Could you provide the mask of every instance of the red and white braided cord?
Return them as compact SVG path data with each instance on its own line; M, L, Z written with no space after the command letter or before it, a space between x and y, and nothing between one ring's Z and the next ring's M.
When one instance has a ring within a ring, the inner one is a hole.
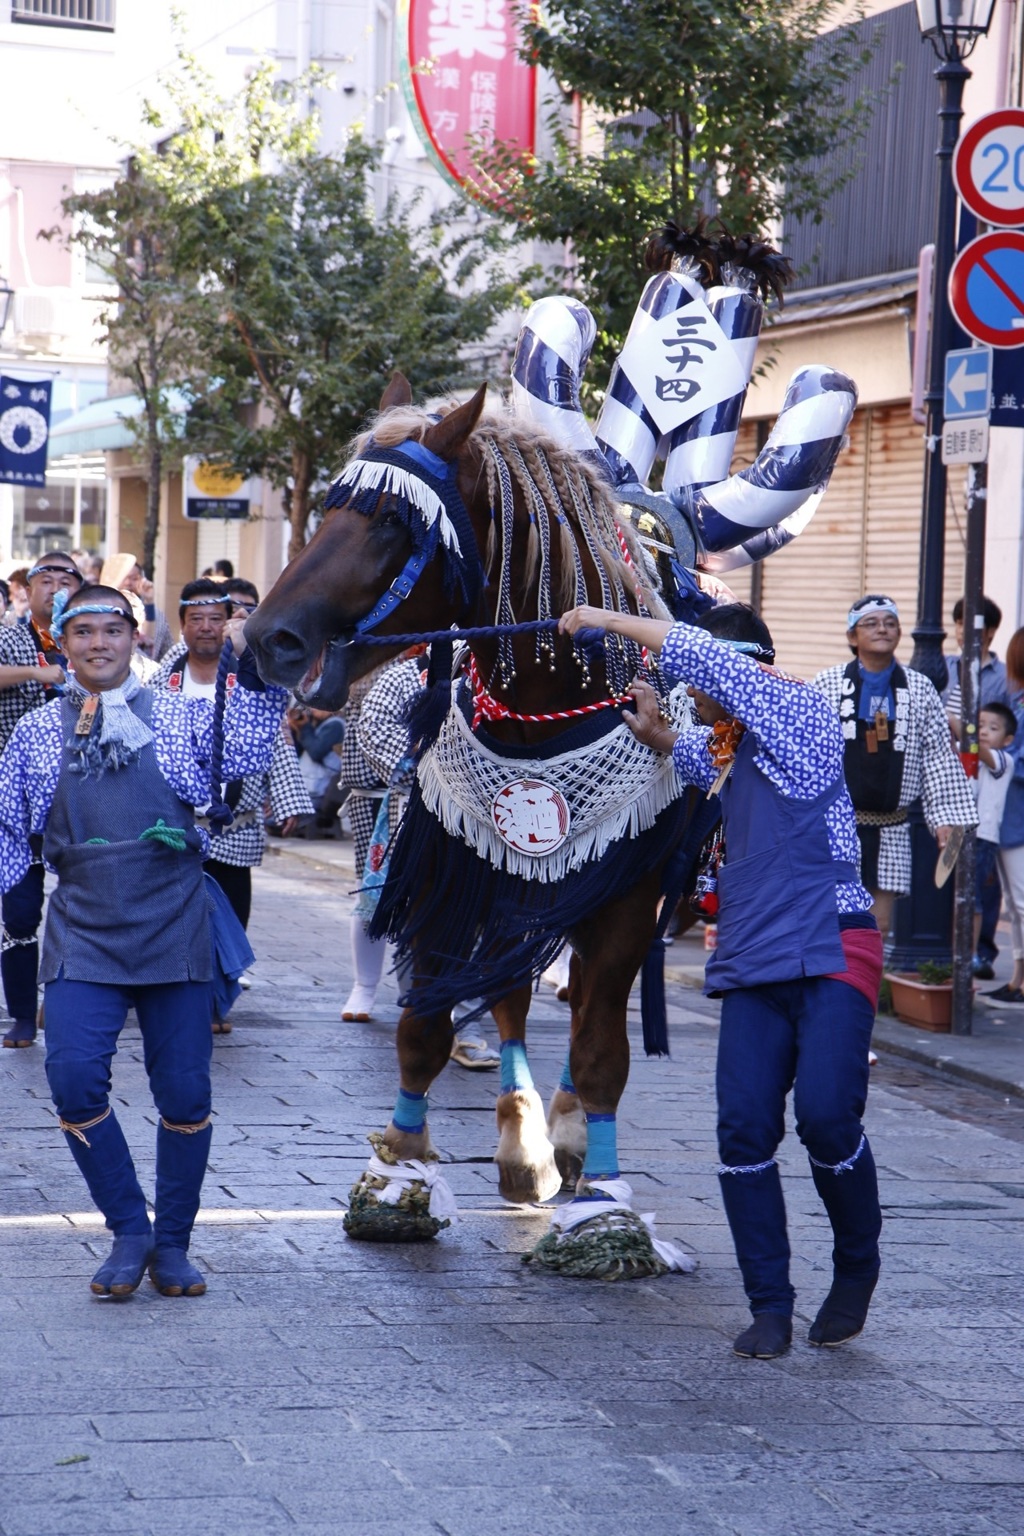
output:
M474 703L472 730L476 730L482 719L497 721L507 719L530 723L564 720L582 716L625 703L631 699L631 694L627 693L570 709L537 713L519 713L512 710L491 695L487 690L477 668L475 658L470 658L470 674Z

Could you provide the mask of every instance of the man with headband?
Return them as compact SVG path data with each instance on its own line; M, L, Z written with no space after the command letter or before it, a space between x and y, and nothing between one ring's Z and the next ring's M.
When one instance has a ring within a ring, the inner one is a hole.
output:
M209 765L214 752L215 710L208 702L154 692L140 685L130 668L135 622L127 597L112 587L92 586L56 599L51 627L64 648L72 674L63 696L22 718L0 760L0 888L10 890L23 878L30 861L30 838L42 836L43 857L58 876L47 917L40 973L45 986L47 1077L65 1139L114 1238L111 1254L91 1280L96 1295L126 1296L138 1286L147 1268L157 1289L170 1296L202 1294L206 1283L187 1255L210 1145L210 1019L213 970L209 900L201 866L210 840L194 823L193 805L210 800ZM158 1119L156 1142L155 1221L152 1225L125 1138L110 1106L111 1062L128 1011L135 1007ZM231 778L267 767L288 695L259 681L239 618L227 627L240 661L223 720L223 772Z
M911 847L907 808L920 796L926 822L941 850L953 825L973 826L978 818L970 785L953 749L944 708L932 683L923 674L901 666L894 657L901 635L897 604L884 594L869 594L856 601L847 617L847 637L854 659L820 672L812 682L840 717L844 742L844 772L857 819L861 880L871 893L875 917L884 939L890 929L894 900L911 889Z
M60 551L50 551L39 559L26 574L29 608L26 622L0 628L0 751L4 748L21 716L56 697L65 680L65 658L50 629L54 599L58 592L75 593L84 581L71 556ZM43 910L44 872L37 844L24 877L2 897L3 934L0 968L7 1011L13 1021L2 1042L5 1048L26 1048L36 1040L38 996L38 930Z
M879 1270L880 1211L875 1167L861 1121L867 1094L868 1052L882 963L881 940L870 911L871 898L858 880L855 822L843 775L843 741L838 722L823 699L806 685L775 672L771 634L753 610L736 603L713 608L693 626L582 607L563 615L559 627L568 634L599 626L660 652L660 670L671 682L686 680L703 728L679 733L659 715L657 695L646 681L632 686L636 710L623 716L636 736L657 752L670 753L682 781L721 795L725 853L719 872L718 947L707 964L705 991L723 997L717 1070L719 1173L722 1194L753 1319L733 1344L736 1355L772 1359L790 1348L795 1294L790 1279L785 1205L775 1153L784 1135L785 1101L793 1087L797 1129L833 1231L833 1283L809 1330L811 1344L832 1348L856 1336L863 1327Z

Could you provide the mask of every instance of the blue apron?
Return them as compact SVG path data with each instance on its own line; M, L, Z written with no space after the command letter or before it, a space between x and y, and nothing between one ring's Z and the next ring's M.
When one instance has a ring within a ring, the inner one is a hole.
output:
M202 839L195 827L193 809L182 802L160 772L152 743L143 748L134 762L89 778L70 772L67 751L80 715L66 698L60 703L64 748L61 770L43 841L43 857L57 871L58 885L49 903L40 969L42 982L55 981L63 968L64 979L122 986L138 986L213 979L209 909L202 868ZM156 840L138 840L158 819L185 832L186 848L181 853ZM143 688L130 703L134 713L149 724L152 711L152 692Z
M721 793L726 858L718 873L719 914L717 947L706 968L705 992L712 993L846 971L840 936L835 886L859 879L854 865L832 859L825 819L826 809L847 792L842 776L826 792L811 800L787 799L754 764L758 740L748 731L740 742L732 771Z

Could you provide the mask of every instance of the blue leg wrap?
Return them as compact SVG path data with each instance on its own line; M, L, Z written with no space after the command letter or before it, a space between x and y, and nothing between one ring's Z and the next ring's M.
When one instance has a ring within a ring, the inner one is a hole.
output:
M525 1042L517 1040L503 1041L500 1048L500 1093L506 1093L511 1091L532 1089L534 1085L528 1064Z
M616 1116L612 1114L597 1114L587 1113L587 1148L583 1171L583 1178L600 1179L618 1178L620 1173L617 1150Z
M571 1074L569 1058L569 1053L567 1053L558 1086L561 1091L571 1094L575 1094L575 1090Z
M419 1133L424 1130L428 1106L428 1095L409 1093L400 1087L392 1119L396 1129L409 1133Z

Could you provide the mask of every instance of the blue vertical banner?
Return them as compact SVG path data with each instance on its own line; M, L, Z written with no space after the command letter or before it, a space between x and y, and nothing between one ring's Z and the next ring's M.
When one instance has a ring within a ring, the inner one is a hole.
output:
M41 487L45 485L47 461L52 380L27 381L0 375L0 483Z

